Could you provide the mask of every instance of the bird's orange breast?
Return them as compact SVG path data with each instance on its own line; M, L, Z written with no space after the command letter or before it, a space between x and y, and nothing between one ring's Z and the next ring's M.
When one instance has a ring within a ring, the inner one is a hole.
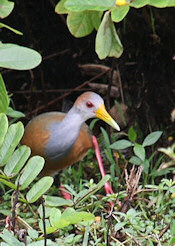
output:
M92 148L92 141L90 132L88 126L85 124L83 124L78 137L69 154L61 160L57 161L50 161L45 152L45 148L50 136L50 133L47 127L50 124L54 122L60 122L65 116L65 114L56 112L51 112L53 113L46 113L36 117L26 126L24 135L21 141L21 143L30 147L32 152L32 155L39 155L45 158L46 162L43 170L42 175L51 175L55 174L59 170L63 169L68 166L82 159L86 154L88 150L88 149ZM62 141L59 138L58 141Z

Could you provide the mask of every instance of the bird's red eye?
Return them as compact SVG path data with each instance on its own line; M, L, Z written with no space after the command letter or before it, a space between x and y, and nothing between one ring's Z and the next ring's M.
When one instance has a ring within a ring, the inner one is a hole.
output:
M87 101L86 104L87 107L90 108L94 107L94 105L89 101Z

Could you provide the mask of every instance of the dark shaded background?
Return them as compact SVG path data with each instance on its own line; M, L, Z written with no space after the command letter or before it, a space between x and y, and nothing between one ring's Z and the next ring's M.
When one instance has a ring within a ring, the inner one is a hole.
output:
M130 120L136 119L143 131L147 131L151 125L152 130L163 129L168 129L171 134L174 132L173 128L173 124L170 120L170 114L175 105L175 60L172 59L175 54L175 8L160 9L152 8L148 6L140 9L131 9L124 21L116 25L119 34L124 47L124 54L118 59L108 58L104 60L99 60L95 52L95 31L87 37L79 39L73 37L69 32L66 25L66 16L60 16L54 13L54 7L58 1L46 0L37 0L23 1L15 0L15 8L10 16L2 21L3 22L23 32L23 36L17 35L5 29L1 29L1 40L6 43L11 42L33 48L40 52L43 58L42 64L31 71L21 71L3 70L2 73L9 93L13 93L13 99L16 109L27 113L27 120L34 115L28 114L41 105L47 106L40 112L61 109L62 103L62 99L48 108L47 103L64 93L55 90L74 88L92 77L87 75L82 74L79 65L88 63L101 64L116 68L117 64L120 73L125 101L129 108ZM74 100L80 92L74 92L68 99ZM99 80L95 81L101 83L109 82L105 76ZM46 91L51 89L55 91L49 92ZM36 94L37 89L42 91ZM121 101L120 96L116 100Z

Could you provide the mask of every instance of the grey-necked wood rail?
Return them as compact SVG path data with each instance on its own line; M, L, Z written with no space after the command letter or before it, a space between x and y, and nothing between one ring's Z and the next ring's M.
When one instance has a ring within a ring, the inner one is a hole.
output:
M23 137L21 143L30 147L33 155L39 155L45 158L46 162L43 170L42 175L54 175L60 170L82 159L86 154L89 149L93 147L92 138L88 127L85 123L86 120L96 117L103 120L117 130L121 130L118 125L107 112L105 108L103 99L97 94L93 92L85 92L77 98L72 108L66 114L58 112L54 112L44 113L38 116L37 116L28 123L25 129L25 132Z

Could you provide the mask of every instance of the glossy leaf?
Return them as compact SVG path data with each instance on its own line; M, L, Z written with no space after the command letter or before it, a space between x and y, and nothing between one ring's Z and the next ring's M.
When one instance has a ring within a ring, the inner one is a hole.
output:
M0 166L2 166L6 164L11 156L22 137L24 132L24 128L22 123L20 122L18 122L18 123L10 125L10 127L9 127L6 135L4 139L4 141L0 149Z
M26 70L31 69L37 66L41 63L41 55L36 51L32 49L21 46L14 44L8 43L6 44L0 43L0 67L13 69L20 70Z
M75 0L77 1L71 0L67 0L65 4L66 9L77 12L82 11L89 10L104 11L109 9L115 6L115 0Z
M63 213L61 217L62 218L68 221L69 221L70 224L75 224L80 222L81 221L93 221L94 219L95 218L93 214L86 212L83 211L79 212L76 211L72 208L67 208Z
M131 142L127 140L119 140L110 145L110 148L118 150L123 149L125 149L129 147L133 146L132 142Z
M32 203L39 199L51 186L53 183L53 177L46 177L48 176L41 178L38 182L33 185L32 187L27 193L26 197L29 203Z
M91 12L89 11L86 11L82 12L71 12L68 14L67 21L67 25L71 34L78 38L81 37L83 37L89 34L93 31L94 27L94 26L91 20Z
M8 96L6 88L2 77L0 73L0 113L7 113L8 108L9 104L9 100L10 101Z
M143 146L139 144L136 143L134 146L133 150L136 156L139 157L143 162L145 159L145 150Z
M8 16L12 11L14 7L14 2L6 0L0 0L0 18L4 18Z
M156 142L157 142L161 135L162 135L162 131L157 131L153 132L148 135L147 136L144 140L142 145L145 147L148 146L152 145Z
M49 206L56 206L54 207L61 206L73 206L73 201L71 200L67 200L63 198L54 196L44 196L45 202L46 205Z
M1 113L0 114L0 148L3 142L8 129L8 120L5 114Z
M10 159L6 165L4 169L4 172L7 176L14 175L18 174L19 172L22 168L26 162L29 157L31 153L31 151L29 147L25 146L20 146L12 155Z
M19 182L20 186L20 190L22 190L28 187L30 183L34 180L41 171L44 165L44 158L43 158L39 156L32 156L27 163L21 176L20 177Z
M132 125L129 129L128 133L128 137L130 141L135 142L135 141L137 138L137 134L134 129Z
M111 15L112 21L117 22L119 22L124 19L124 18L127 14L130 8L127 4L126 6L117 7L111 11Z

